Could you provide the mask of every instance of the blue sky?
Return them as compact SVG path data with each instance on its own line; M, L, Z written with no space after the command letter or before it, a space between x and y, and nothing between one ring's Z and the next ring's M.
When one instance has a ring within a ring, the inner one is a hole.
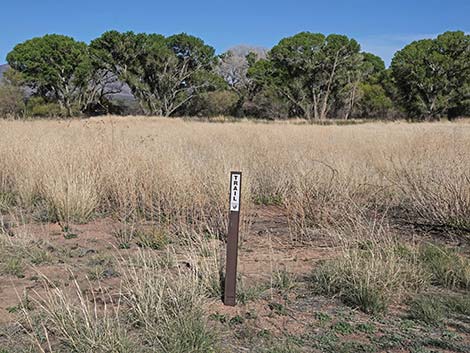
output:
M400 0L377 1L369 0L334 0L324 1L292 0L288 1L248 0L229 1L149 0L77 0L73 1L29 0L18 1L7 0L0 3L0 63L4 63L6 55L16 44L33 37L51 33L65 34L87 42L109 29L162 33L166 35L185 32L201 37L220 53L237 44L247 44L271 48L282 38L303 31L346 34L358 40L364 50L372 52L382 57L388 64L395 51L414 40L433 36L444 31L458 29L470 32L470 0L424 1Z

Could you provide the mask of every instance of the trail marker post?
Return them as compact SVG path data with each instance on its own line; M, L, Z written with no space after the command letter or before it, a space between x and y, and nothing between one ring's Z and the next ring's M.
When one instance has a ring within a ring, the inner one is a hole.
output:
M229 220L227 241L226 264L225 279L224 302L225 306L235 306L236 302L236 290L237 268L238 246L240 211L241 192L242 172L231 172L230 177L230 185Z

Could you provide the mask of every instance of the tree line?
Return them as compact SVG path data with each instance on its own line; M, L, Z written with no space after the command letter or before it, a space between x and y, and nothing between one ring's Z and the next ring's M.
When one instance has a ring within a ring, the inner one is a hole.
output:
M17 45L6 57L10 68L4 75L0 90L0 116L86 116L104 114L137 114L171 116L205 116L224 115L271 119L297 117L313 120L365 118L391 119L404 117L414 119L429 120L470 115L470 36L461 31L445 32L436 38L416 41L406 46L394 55L390 68L386 68L382 59L374 54L361 51L358 41L344 35L303 32L283 39L271 49L238 46L220 55L200 38L183 33L166 37L158 34L109 31L87 44L63 35L52 34L28 40Z

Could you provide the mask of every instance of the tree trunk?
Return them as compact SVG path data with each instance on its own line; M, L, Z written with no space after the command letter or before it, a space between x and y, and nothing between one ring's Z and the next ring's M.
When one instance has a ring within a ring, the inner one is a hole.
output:
M356 101L356 96L358 84L358 81L356 81L353 85L350 96L348 100L348 103L344 117L344 120L348 120L350 115L351 115L353 109Z

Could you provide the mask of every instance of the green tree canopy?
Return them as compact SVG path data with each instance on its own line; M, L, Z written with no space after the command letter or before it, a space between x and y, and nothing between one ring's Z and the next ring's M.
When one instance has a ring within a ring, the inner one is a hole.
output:
M24 90L22 86L24 82L21 73L11 68L10 68L4 72L3 76L0 80L0 117L9 117L18 118L24 115L25 111L24 95Z
M70 37L52 34L28 40L23 43L17 45L7 56L7 60L11 67L22 73L25 82L37 92L42 95L58 102L64 110L68 116L72 115L74 106L81 106L83 99L83 87L87 82L91 68L87 47L85 43L76 41Z
M450 115L454 111L458 111L470 100L470 36L460 31L443 33L435 39L429 39L413 42L395 54L391 67L393 77L396 83L401 101L408 113L419 118L432 119Z
M200 39L183 33L165 38L164 36L156 34L136 34L132 32L120 33L116 31L105 32L100 38L93 40L90 46L94 63L113 73L130 87L133 94L140 104L145 113L168 116L172 114L186 104L200 92L212 85L216 84L215 76L211 72L212 68L215 63L215 50Z
M319 33L302 32L294 36L282 39L270 52L266 60L260 60L250 68L249 74L261 84L275 87L279 93L292 103L293 109L308 119L314 118L322 120L326 118L331 107L334 102L335 95L345 86L356 79L350 75L357 70L362 59L359 44L354 40L342 35L333 34L326 36Z

